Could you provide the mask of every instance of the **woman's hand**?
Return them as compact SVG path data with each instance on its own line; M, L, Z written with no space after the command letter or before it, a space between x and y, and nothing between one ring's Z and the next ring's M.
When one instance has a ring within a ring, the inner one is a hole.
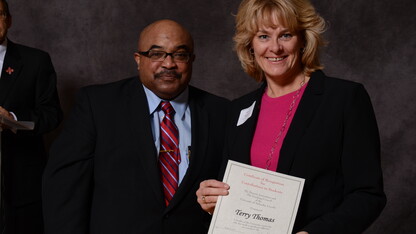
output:
M199 188L196 193L197 199L198 202L203 210L211 214L212 214L215 208L216 203L218 199L218 196L225 196L229 194L229 190L230 186L227 184L220 181L215 180L211 179L212 180L206 180L201 182Z

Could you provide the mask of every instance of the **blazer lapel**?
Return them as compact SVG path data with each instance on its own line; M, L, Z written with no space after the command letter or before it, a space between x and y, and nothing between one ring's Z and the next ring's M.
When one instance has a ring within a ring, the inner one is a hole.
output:
M235 133L233 133L233 137L229 138L228 143L232 148L229 156L228 154L229 159L241 162L247 164L251 164L250 154L252 141L253 139L258 118L260 111L261 101L266 85L264 82L260 88L254 92L252 98L240 106L241 110L236 110L237 116L232 116L232 119L235 119L237 121L232 123L235 126L227 126L230 128L235 129ZM249 108L255 103L252 115L243 123L237 127L237 122L243 110Z
M7 49L1 73L0 84L0 104L3 105L7 98L10 93L11 88L20 77L18 76L21 70L23 65L20 61L20 56L18 52L14 43L9 40L8 42Z
M164 204L163 193L160 180L157 157L157 152L154 144L152 132L150 124L150 115L146 96L141 83L139 82L137 77L137 82L133 82L136 85L132 85L132 91L127 103L128 111L129 112L127 116L129 123L132 139L136 142L133 150L139 158L141 169L145 172L146 176L142 179L148 180L150 187L154 192L156 199L160 201L160 204Z
M282 147L280 151L280 156L277 171L282 173L289 174L298 146L312 119L321 102L322 95L321 95L324 91L324 75L321 71L317 71L312 74L311 78L307 87L301 99L298 107L283 143Z

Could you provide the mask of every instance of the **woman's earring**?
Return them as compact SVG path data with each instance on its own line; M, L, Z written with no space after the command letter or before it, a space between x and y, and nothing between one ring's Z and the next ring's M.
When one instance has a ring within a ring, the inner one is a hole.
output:
M301 48L300 50L301 54L304 54L305 50L305 48Z
M254 49L252 48L250 48L249 51L250 54L253 55L254 55Z

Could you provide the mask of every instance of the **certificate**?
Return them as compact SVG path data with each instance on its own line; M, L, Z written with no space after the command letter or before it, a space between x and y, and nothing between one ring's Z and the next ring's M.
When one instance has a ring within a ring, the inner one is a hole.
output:
M304 179L275 172L259 168L229 160L224 177L223 181L230 185L229 196L220 196L217 202L208 233L213 234L244 233L272 233L281 234L291 233L293 228L304 184Z
M34 128L34 122L24 121L16 121L12 119L6 117L0 114L0 123L3 124L9 128L10 128L15 134L17 130L33 130ZM2 130L0 127L0 131Z

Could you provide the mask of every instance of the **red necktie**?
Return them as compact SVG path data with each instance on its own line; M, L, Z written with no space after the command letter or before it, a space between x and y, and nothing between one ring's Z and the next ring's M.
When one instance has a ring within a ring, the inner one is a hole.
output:
M160 105L162 110L165 114L165 115L160 125L160 147L159 160L161 175L161 179L163 186L164 193L166 206L168 205L178 187L178 178L179 174L178 170L178 166L180 162L179 141L179 137L178 130L173 120L175 111L169 102L162 101Z

